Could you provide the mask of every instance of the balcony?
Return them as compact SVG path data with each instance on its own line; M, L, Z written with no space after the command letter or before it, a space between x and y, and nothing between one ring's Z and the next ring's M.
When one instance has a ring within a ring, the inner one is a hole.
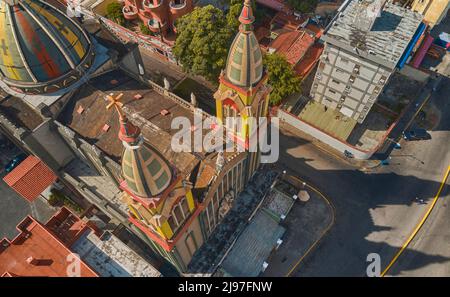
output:
M143 0L143 4L144 10L148 11L149 12L155 11L155 9L159 8L163 2L163 0Z
M125 19L129 20L133 20L137 18L138 16L138 11L136 7L129 5L128 6L124 6L122 10L123 14L125 18Z
M178 10L182 9L186 7L186 0L171 0L169 4L171 10Z

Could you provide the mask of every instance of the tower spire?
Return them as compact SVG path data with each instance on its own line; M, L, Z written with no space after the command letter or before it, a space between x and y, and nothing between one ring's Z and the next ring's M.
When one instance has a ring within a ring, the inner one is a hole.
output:
M253 27L252 25L255 19L251 5L251 0L245 0L239 19L240 25L239 30L231 46L228 57L224 76L227 81L240 88L248 88L257 84L261 80L263 73L262 53L255 35L253 31Z
M253 14L252 8L251 5L251 0L245 0L244 3L244 5L240 15L239 18L240 23L244 26L244 30L246 26L250 25L254 22L255 18ZM247 28L251 30L253 28Z
M133 145L139 142L140 133L140 129L131 123L127 118L123 110L123 103L120 101L123 96L123 92L114 97L112 93L105 97L111 102L107 106L108 110L114 107L119 115L120 126L119 133L119 139L128 144Z

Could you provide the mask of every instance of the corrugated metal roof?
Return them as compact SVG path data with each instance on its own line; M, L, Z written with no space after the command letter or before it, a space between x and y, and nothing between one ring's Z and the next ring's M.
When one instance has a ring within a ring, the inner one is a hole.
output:
M234 277L255 277L259 275L263 268L263 264L267 259L277 244L277 240L282 237L285 231L284 227L280 226L278 222L263 209L261 209L256 214L250 223L240 236L221 266L222 270Z

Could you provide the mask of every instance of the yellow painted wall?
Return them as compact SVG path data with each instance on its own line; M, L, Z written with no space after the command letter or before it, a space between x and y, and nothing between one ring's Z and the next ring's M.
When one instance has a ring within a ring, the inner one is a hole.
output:
M428 23L432 27L440 22L446 15L450 5L450 0L415 0L412 6L412 10L416 11L424 15L424 21Z
M186 266L188 265L192 258L191 252L193 253L196 251L189 251L189 250L186 245L186 238L189 233L192 232L195 239L196 245L197 243L197 248L200 248L203 243L203 239L200 227L199 218L200 217L196 217L188 228L177 242L175 246L182 259L182 260Z

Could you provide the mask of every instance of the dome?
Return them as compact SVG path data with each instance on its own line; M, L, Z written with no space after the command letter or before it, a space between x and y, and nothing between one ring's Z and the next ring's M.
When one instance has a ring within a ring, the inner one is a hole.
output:
M122 160L122 174L129 190L139 197L148 198L154 197L162 193L170 184L172 176L169 165L165 161L158 153L144 144L141 144L133 148L125 146L125 149Z
M163 157L155 150L144 144L140 129L129 121L122 109L123 104L119 101L123 94L120 94L114 98L110 95L106 96L111 103L106 107L110 110L114 105L119 116L119 121L120 125L118 137L122 142L125 148L122 158L122 175L126 183L128 189L135 195L144 198L150 198L155 197L163 192L170 184L172 180L172 173L169 165Z
M91 66L94 56L90 39L77 23L52 6L40 0L32 0L8 1L2 0L0 4L0 75L2 80L15 91L30 94L50 93L66 87L78 80L87 70Z
M263 73L263 66L261 50L253 30L252 25L254 19L251 7L250 1L246 0L242 11L239 20L241 23L239 31L232 44L227 60L225 76L229 82L241 87L249 87L258 83L262 77Z

